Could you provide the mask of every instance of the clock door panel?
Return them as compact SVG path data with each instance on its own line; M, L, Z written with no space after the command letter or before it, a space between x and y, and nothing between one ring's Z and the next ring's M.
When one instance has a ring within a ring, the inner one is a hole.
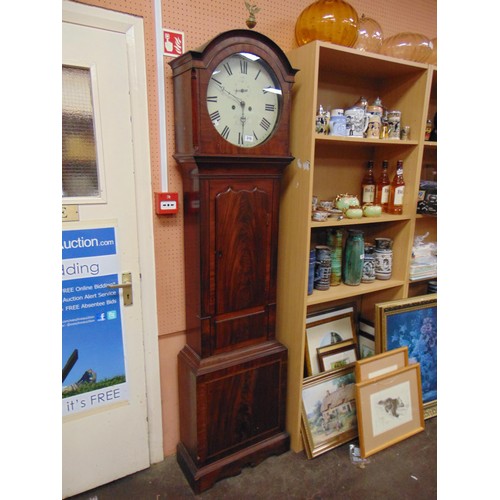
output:
M213 232L211 242L215 259L212 292L212 307L214 335L212 335L214 352L220 352L230 348L265 340L268 334L269 315L270 275L272 252L272 216L274 189L273 180L258 180L257 185L255 180L246 180L229 183L225 180L211 180L210 197L213 201L214 221Z
M268 271L269 251L269 194L257 188L250 190L241 189L237 191L230 187L223 192L218 194L215 199L216 226L215 231L216 256L215 303L215 314L219 314L238 311L264 304L266 300L268 284L266 277Z

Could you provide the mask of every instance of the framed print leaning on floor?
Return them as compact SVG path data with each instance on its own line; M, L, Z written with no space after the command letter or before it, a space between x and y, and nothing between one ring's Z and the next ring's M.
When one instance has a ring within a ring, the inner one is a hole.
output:
M355 382L354 366L344 369L322 373L317 376L304 380L302 391L302 421L301 428L307 457L310 459L349 441L357 437L358 433L357 426L355 395Z
M356 379L358 383L367 380L396 371L405 367L408 366L408 349L407 346L395 349L367 358L356 361L355 369Z
M437 294L430 294L421 296L376 304L376 352L383 352L406 346L408 347L409 364L416 362L420 363L423 401L425 418L430 418L437 415Z
M421 388L420 365L416 363L396 371L356 384L356 397L361 457L365 458L409 437L424 430L424 421Z

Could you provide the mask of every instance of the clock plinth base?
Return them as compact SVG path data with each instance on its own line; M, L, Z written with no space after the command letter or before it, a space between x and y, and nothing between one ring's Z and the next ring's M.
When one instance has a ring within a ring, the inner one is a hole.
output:
M254 467L271 456L275 455L279 455L288 451L290 447L290 438L288 432L282 432L275 436L234 454L202 467L197 467L190 456L183 444L179 443L177 447L177 461L191 487L195 494L199 494L211 488L218 481L222 479L238 475L242 472L243 468L249 466Z
M287 348L274 340L201 359L190 346L186 345L179 353L178 361L180 417L180 441L176 458L194 491L201 492L211 487L219 479L239 474L244 466L257 464L269 456L283 453L289 449L289 436L285 429L286 384L287 374Z

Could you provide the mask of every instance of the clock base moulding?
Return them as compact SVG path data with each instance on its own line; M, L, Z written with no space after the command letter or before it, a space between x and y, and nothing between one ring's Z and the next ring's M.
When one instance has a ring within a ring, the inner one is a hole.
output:
M244 467L257 465L269 456L281 454L289 450L290 442L289 434L285 430L285 414L287 363L287 349L277 341L269 342L206 358L200 358L191 347L185 345L178 358L179 387L183 390L180 412L181 440L177 448L177 460L194 492L200 493L210 488L221 479L239 474Z

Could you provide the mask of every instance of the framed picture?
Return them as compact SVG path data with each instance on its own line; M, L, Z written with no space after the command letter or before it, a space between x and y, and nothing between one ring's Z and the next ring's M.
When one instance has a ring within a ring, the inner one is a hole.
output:
M437 294L429 294L422 296L376 304L376 348L377 352L383 352L404 346L408 347L409 363L418 362L421 368L423 402L425 419L437 416Z
M355 367L356 379L358 383L367 380L396 371L408 366L408 349L407 346L395 349L367 358L357 361Z
M358 434L357 427L355 396L355 380L354 367L332 372L327 372L304 381L302 392L302 430L307 458L312 458L356 438Z
M321 372L316 349L341 343L349 340L356 343L357 339L355 328L354 315L354 307L346 307L339 309L333 309L307 318L306 323L306 349L305 349L307 373L308 376L315 376Z
M374 355L376 351L375 340L375 328L374 323L370 321L363 318L360 318L358 322L358 349L359 359L363 359Z
M355 363L357 360L356 344L352 341L347 341L339 345L335 344L331 346L317 348L317 353L320 371L322 372L340 369Z
M359 334L363 334L374 338L375 336L375 326L373 322L364 318L360 317L358 323L358 332Z
M392 372L382 376L356 384L356 396L358 423L358 428L361 456L365 458L424 430L424 420L421 387L420 366L417 362L396 372Z

